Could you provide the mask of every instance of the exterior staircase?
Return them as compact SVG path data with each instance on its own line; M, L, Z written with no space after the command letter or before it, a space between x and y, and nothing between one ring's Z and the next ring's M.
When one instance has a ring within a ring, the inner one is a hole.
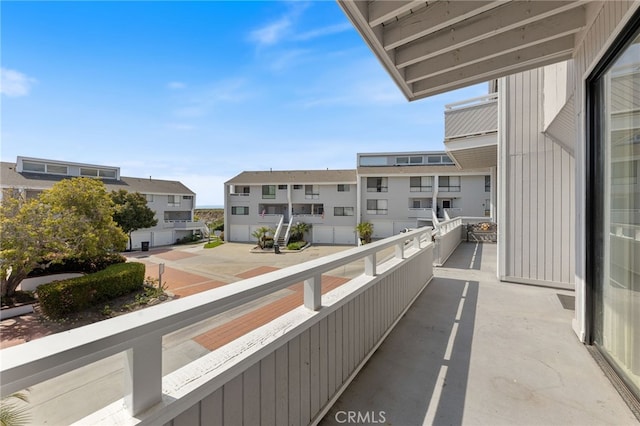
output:
M282 230L285 232L281 232L276 241L276 244L280 247L285 247L286 245L286 241L285 239L286 235L286 231L284 230L288 229L289 224L287 223L283 223Z

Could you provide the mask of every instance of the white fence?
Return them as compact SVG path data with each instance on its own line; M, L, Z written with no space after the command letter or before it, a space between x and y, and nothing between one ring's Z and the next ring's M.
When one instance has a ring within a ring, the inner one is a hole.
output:
M435 244L433 266L442 266L457 247L462 241L462 232L463 226L462 221L462 217L458 217L451 219L435 224L434 237Z
M376 242L202 293L197 298L189 297L2 350L1 381L0 391L2 397L118 353L126 354L125 376L128 392L122 399L81 420L81 424L170 424L174 426L197 424L305 424L319 420L343 391L432 278L433 247L430 228L422 228ZM161 372L163 336L296 283L304 281L304 305L177 370L163 377ZM364 273L323 296L320 291L322 275L336 268L363 260ZM395 256L379 263L375 260L378 252L395 246Z

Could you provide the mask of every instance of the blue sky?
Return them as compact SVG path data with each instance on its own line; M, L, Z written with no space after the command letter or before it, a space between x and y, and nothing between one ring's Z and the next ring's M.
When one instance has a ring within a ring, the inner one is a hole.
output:
M1 159L13 162L18 155L122 167L121 175L180 180L197 193L197 205L223 205L223 182L245 170L355 169L356 152L443 150L443 104L485 94L486 84L408 103L334 1L256 2L21 2L1 1Z

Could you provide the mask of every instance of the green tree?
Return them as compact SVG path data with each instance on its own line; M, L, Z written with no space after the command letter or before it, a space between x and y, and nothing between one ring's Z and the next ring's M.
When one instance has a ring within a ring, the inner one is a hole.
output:
M75 178L61 180L50 189L41 193L37 199L26 200L16 197L4 198L0 210L0 295L11 296L22 280L36 267L45 267L69 257L80 259L94 259L116 251L123 250L126 246L127 236L113 220L114 205L101 181L89 178Z
M309 232L312 226L312 225L307 223L301 222L297 222L295 225L291 226L290 235L290 241L292 242L303 241L305 233Z
M129 237L129 250L132 250L132 232L140 229L152 227L157 225L158 221L153 210L148 207L145 196L137 192L134 193L121 189L111 193L111 198L115 205L115 211L112 217L115 221Z
M264 241L265 239L269 234L273 234L275 231L271 228L264 226L255 230L252 234L252 236L258 239L258 243L260 247L260 248L264 248Z
M68 247L61 235L60 231L62 218L52 216L50 207L40 203L38 199L24 200L18 197L5 197L0 206L0 233L2 237L0 241L0 296L12 296L22 280L26 278L29 272L38 267L44 267L48 264L61 261L69 252Z
M365 244L371 242L371 237L373 233L373 224L369 222L360 222L356 227L356 229L362 242Z

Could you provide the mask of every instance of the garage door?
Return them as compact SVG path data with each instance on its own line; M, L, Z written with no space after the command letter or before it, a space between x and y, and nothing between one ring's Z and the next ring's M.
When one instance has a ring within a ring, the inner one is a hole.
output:
M314 225L312 229L312 242L319 244L333 244L334 240L333 239L333 227L327 226L322 226Z
M249 242L249 225L231 225L230 230L229 241L244 242Z
M385 238L394 235L393 230L393 222L386 222L372 221L373 227L374 227L372 236L375 238Z
M354 228L350 226L348 227L334 227L334 244L343 244L356 245L356 232Z
M153 232L153 246L159 246L175 244L175 241L173 237L173 229L168 231L159 231Z
M132 245L133 249L140 249L141 247L141 243L142 241L146 241L150 242L151 240L151 232L147 231L137 231L132 233ZM129 247L129 243L127 241L127 248Z

